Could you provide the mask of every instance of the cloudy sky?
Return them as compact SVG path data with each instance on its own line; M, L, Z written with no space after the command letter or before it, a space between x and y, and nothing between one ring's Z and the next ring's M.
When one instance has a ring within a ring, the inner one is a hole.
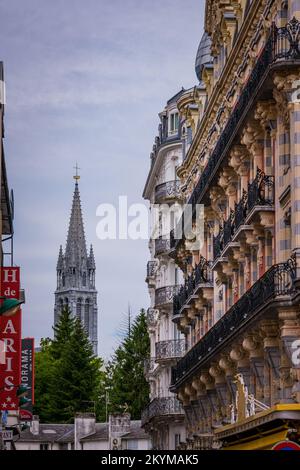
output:
M71 0L1 0L0 5L0 58L4 63L7 97L5 120L5 147L9 184L15 195L15 263L22 267L22 283L26 290L26 304L24 308L23 335L39 338L52 335L54 293L56 286L56 263L60 243L65 245L73 191L73 168L77 160L81 170L80 187L87 243L93 243L96 259L99 314L99 353L107 358L119 340L116 333L129 301L135 314L142 307L148 307L148 295L145 281L145 268L148 256L147 241L99 241L96 235L96 207L103 202L117 204L119 195L127 195L130 203L142 203L142 193L149 166L149 156L158 125L158 113L164 106L165 102L183 86L187 88L195 85L194 60L203 29L204 0L198 0Z

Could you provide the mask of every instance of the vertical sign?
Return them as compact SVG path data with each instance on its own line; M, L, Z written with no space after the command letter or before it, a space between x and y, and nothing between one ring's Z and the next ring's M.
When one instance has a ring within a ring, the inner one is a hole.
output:
M11 317L7 316L0 316L0 341L5 342L5 364L0 364L0 411L18 410L18 399L16 395L17 388L20 384L21 372L21 308L17 313ZM16 267L0 267L1 281L0 295L9 298L20 299L20 268Z
M27 421L32 420L33 407L34 399L34 338L26 338L22 340L22 344L21 367L21 384L28 387L28 392L25 397L30 401L20 410L20 418Z

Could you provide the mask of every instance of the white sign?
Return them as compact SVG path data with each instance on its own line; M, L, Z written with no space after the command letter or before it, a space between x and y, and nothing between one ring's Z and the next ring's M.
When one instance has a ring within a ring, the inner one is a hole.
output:
M9 441L13 440L13 432L11 431L2 431L1 433L0 431L0 435L2 436L3 441Z

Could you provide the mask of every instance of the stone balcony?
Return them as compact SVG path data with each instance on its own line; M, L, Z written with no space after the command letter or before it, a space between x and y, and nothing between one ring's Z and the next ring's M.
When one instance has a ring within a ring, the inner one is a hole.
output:
M180 287L178 294L174 296L173 309L173 320L177 321L182 314L184 309L189 307L193 303L195 299L204 298L211 299L213 292L213 274L211 269L212 263L207 261L204 257L201 257L199 262L191 274L186 280L184 285Z
M239 202L235 205L235 209L231 213L229 217L220 228L219 234L213 239L213 253L215 262L220 258L226 256L228 248L238 248L241 235L246 235L246 240L249 240L255 227L256 232L260 228L263 230L274 223L272 214L274 213L274 177L266 175L258 169L256 177L252 183L248 185L248 192L244 192L243 196Z
M172 360L177 360L183 356L185 352L185 339L178 339L176 340L171 340L161 341L156 343L155 348L156 353L155 358L156 362L160 363Z
M256 102L256 98L263 90L265 94L272 93L274 84L270 79L270 75L275 71L287 70L300 64L299 29L300 22L294 17L286 26L279 28L273 23L269 31L269 34L265 45L262 49L246 82L234 107L232 112L220 132L218 140L199 179L196 184L187 202L193 206L193 219L196 215L196 208L197 204L210 203L209 196L209 189L218 179L218 171L227 156L229 151L242 127L246 115L250 113ZM176 237L171 235L171 250L177 250L184 240L182 237ZM182 217L178 224L178 228L175 232L181 233L181 229L184 225Z
M167 307L171 307L173 306L173 302L174 296L178 293L180 286L176 286L172 285L174 286L167 286L156 289L155 294L155 307L158 308Z
M180 188L180 181L178 180L172 180L174 181L170 181L157 185L155 189L155 202L156 204L160 204L169 202L173 202L177 200L180 200L181 195Z
M162 418L175 420L176 419L184 419L184 412L182 407L180 403L176 397L166 397L162 398L155 398L146 408L143 412L141 420L142 420L142 426L146 425L152 420L156 418Z
M296 293L296 288L295 284L296 276L296 263L294 257L286 262L274 265L237 301L192 349L188 351L172 370L172 385L171 389L174 393L178 388L179 384L183 383L194 373L204 367L208 368L211 361L233 340L249 323L253 323L259 316L261 312L269 310L274 312L273 306L275 301L283 302L287 296L289 300L292 294Z
M170 249L170 241L168 238L160 237L156 239L155 240L155 257L161 256L163 255L167 255Z

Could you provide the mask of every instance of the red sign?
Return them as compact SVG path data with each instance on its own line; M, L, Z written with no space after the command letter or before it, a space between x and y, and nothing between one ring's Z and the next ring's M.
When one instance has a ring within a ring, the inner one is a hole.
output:
M33 416L32 412L27 410L21 409L20 408L19 414L20 420L25 421L32 421L33 417Z
M286 450L288 451L293 450L300 451L300 445L292 441L288 441L282 441L277 443L272 449L273 450Z
M11 410L18 410L18 399L16 395L17 388L20 384L21 376L21 309L16 314L10 317L0 316L0 340L5 342L5 364L0 364L0 411ZM16 267L4 267L0 269L1 278L0 295L9 298L20 299L20 268Z

